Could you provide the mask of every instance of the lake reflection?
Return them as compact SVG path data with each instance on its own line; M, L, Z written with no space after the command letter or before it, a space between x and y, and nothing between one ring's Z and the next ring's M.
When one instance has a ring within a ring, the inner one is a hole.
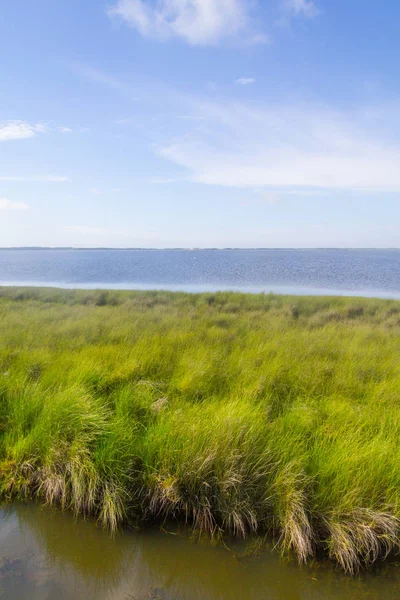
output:
M179 535L168 534L156 529L149 529L143 532L122 533L112 538L90 521L76 521L70 514L34 505L16 505L0 510L0 597L9 600L70 600L143 600L147 599L174 600L315 600L352 599L393 600L399 598L400 568L388 565L377 573L353 579L322 565L300 569L296 564L282 562L274 552L267 551L256 557L244 557L245 544L236 545L231 550L192 542L184 532Z

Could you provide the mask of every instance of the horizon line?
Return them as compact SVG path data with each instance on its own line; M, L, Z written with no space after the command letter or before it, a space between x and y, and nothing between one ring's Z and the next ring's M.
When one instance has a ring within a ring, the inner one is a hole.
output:
M326 246L304 247L292 246L256 247L248 246L244 247L230 246L216 247L218 246L190 247L181 246L171 247L153 247L129 246L123 247L101 246L86 247L82 246L5 246L0 248L0 251L9 250L97 250L122 251L126 250L135 251L229 251L236 250L240 251L253 250L321 250L400 250L400 247L392 246L385 247L367 246L352 247L350 246Z

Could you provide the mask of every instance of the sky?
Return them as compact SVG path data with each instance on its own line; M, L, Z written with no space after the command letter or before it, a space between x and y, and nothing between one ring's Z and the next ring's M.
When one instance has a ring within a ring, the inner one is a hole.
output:
M398 33L400 6L398 0L186 0L15 0L0 3L0 246L153 247L400 247L400 39Z

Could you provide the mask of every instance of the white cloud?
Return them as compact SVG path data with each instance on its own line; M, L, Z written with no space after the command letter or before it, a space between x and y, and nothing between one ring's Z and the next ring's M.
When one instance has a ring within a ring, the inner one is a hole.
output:
M181 136L159 146L158 151L163 157L185 169L183 179L199 183L222 186L275 188L279 191L293 189L327 189L400 190L400 145L395 130L399 121L399 115L386 115L384 107L380 111L382 118L378 120L368 117L368 111L359 110L345 114L314 106L297 107L269 106L253 107L227 101L219 104L197 100L197 104L192 101L192 113L202 118L202 126L188 127Z
M29 207L26 203L22 202L18 202L12 201L7 198L0 198L0 211L23 211L28 209Z
M116 4L109 9L108 15L119 17L144 36L164 40L175 37L182 39L192 45L213 45L225 38L233 37L240 33L247 33L247 43L264 43L268 40L265 35L255 32L251 32L251 23L249 11L251 3L246 0L157 0L153 1L143 0L117 0Z
M39 133L45 132L48 128L42 124L38 124L32 125L28 123L18 120L14 121L7 121L0 124L0 141L20 140L21 139L31 138L35 136Z
M308 18L312 18L319 14L319 10L316 5L312 0L284 0L283 4L286 11L293 16L297 16L302 15Z
M70 178L63 176L46 175L42 176L8 176L0 175L0 181L5 182L40 182L61 183L68 182Z
M243 86L254 84L256 81L257 80L253 78L249 78L243 77L236 80L235 83L239 85L245 85Z
M32 124L19 120L11 120L0 123L0 141L5 141L18 140L32 138L41 133L49 132L70 133L73 131L70 127L53 125L54 124Z

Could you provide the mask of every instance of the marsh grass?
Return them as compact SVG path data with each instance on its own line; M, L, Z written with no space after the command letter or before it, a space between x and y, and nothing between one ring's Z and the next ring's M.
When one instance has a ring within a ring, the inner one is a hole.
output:
M37 498L84 515L95 515L102 525L114 531L124 523L173 518L186 520L199 535L227 533L243 537L251 533L273 536L282 553L294 553L302 563L324 553L348 572L355 572L400 549L400 304L393 301L335 298L304 298L226 293L191 295L160 292L97 292L2 288L0 292L0 491L3 498Z

